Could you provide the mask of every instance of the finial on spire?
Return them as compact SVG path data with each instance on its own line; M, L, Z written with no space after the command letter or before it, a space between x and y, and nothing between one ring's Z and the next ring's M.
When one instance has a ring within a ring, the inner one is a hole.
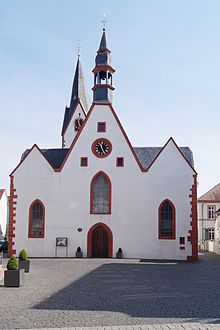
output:
M106 25L107 22L105 13L103 13L103 20L100 22L103 23L103 31L105 31Z
M81 51L80 39L77 39L77 44L76 48L78 51L78 58L80 58L80 49Z

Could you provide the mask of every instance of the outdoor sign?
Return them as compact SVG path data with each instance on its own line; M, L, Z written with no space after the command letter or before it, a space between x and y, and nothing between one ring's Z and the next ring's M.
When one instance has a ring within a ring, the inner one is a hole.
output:
M67 245L67 237L57 237L56 240L56 246L61 246L66 247Z

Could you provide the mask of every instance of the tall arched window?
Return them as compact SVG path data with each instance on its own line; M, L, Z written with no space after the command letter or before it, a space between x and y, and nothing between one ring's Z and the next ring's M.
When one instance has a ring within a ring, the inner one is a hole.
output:
M90 204L90 213L99 214L110 214L111 212L111 184L110 180L107 175L103 172L98 172L92 180L91 185L91 194L90 199L91 197Z
M45 209L43 204L40 200L36 200L30 205L29 212L29 238L44 238L45 217Z
M159 211L159 239L175 239L175 208L173 204L170 200L166 199L160 204Z

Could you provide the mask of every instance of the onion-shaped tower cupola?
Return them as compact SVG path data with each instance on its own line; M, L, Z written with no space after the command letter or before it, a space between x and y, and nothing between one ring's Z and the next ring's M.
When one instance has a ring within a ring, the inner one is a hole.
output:
M95 63L95 68L93 69L94 77L94 87L92 88L93 92L93 102L108 103L112 103L112 94L114 89L113 84L112 77L115 71L112 67L111 64L111 51L108 49L107 44L105 28L103 28L103 32L101 40L99 49L96 56Z

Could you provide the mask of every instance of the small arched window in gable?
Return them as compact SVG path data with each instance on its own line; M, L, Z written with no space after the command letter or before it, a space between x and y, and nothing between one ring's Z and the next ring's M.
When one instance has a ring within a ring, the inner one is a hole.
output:
M99 214L110 214L111 212L111 183L109 179L104 173L100 172L93 179L91 183L91 202L90 213Z
M29 238L44 238L45 217L45 209L43 203L39 200L35 200L31 205L29 209Z
M173 204L170 200L166 199L166 200L162 202L159 208L159 239L175 239L175 208Z

